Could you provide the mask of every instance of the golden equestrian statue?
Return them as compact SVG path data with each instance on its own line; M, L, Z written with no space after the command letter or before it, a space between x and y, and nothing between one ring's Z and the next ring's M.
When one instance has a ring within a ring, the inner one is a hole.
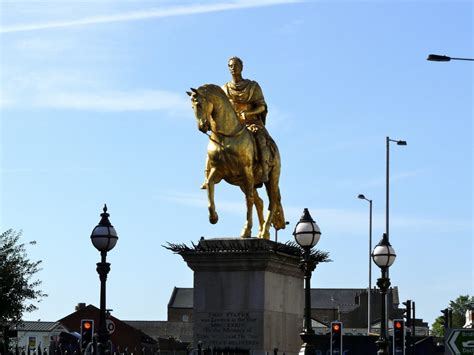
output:
M211 84L207 84L187 92L191 99L199 130L209 135L209 140L204 182L201 188L207 189L208 195L209 221L213 224L217 223L218 217L215 209L214 194L214 186L223 179L228 183L239 186L246 196L246 222L241 233L242 239L251 237L253 205L255 205L259 221L259 238L269 239L271 224L277 229L285 229L285 221L279 187L279 181L281 166L278 148L265 127L267 108L261 88L257 82L242 78L243 63L239 57L231 57L228 62L229 69L233 79L222 87ZM257 188L265 185L269 201L268 212L265 219L263 213L263 201L258 195Z

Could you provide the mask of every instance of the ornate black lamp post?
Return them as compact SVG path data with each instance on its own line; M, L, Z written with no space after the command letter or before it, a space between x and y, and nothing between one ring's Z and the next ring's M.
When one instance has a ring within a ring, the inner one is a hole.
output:
M109 215L107 212L107 207L105 204L101 215L101 219L99 223L93 230L91 234L91 240L95 248L101 252L101 262L97 263L97 272L98 272L101 284L100 297L100 315L98 331L98 341L100 349L98 353L102 353L105 351L109 336L106 325L106 285L107 275L110 270L110 263L106 263L106 258L107 252L114 248L117 242L118 238L116 231L109 221Z
M305 305L303 330L300 335L304 343L299 353L304 355L314 354L315 351L313 343L314 330L313 330L311 322L311 288L310 281L312 273L316 267L316 263L311 259L311 248L317 244L320 238L321 233L319 227L312 218L307 208L305 208L302 216L295 228L293 235L297 243L304 251L301 267L304 272L305 290Z
M387 291L390 285L390 280L388 276L388 268L394 263L396 256L395 252L389 242L386 234L384 233L382 239L372 252L372 258L376 265L381 269L382 275L377 281L377 285L380 289L382 302L380 330L380 336L377 343L379 349L377 354L382 355L389 355L389 340L387 334Z

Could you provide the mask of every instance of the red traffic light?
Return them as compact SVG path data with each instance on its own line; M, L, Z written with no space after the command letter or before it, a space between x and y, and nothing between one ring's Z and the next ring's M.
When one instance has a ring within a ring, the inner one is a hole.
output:
M83 325L84 330L88 330L92 328L92 326L91 322L84 322Z
M401 329L402 327L402 323L399 321L397 321L393 324L395 324L395 328L397 329Z
M339 332L340 330L340 325L336 323L337 324L334 324L333 323L332 328L334 332Z

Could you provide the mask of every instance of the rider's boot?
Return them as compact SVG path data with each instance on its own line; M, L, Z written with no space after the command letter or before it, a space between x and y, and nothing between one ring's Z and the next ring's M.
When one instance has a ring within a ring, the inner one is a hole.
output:
M262 175L262 182L267 182L269 179L269 163L270 155L268 151L268 147L264 147L264 148L262 151L261 157Z
M269 147L267 146L267 142L266 137L262 134L257 134L256 137L259 148L260 154L260 162L262 169L262 174L261 178L262 182L265 182L269 180L269 164L270 156Z

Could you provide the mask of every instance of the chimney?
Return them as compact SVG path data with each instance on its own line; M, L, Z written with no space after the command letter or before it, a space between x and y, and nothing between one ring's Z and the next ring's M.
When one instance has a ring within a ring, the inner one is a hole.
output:
M78 303L75 308L75 311L78 311L83 309L86 308L86 303Z

